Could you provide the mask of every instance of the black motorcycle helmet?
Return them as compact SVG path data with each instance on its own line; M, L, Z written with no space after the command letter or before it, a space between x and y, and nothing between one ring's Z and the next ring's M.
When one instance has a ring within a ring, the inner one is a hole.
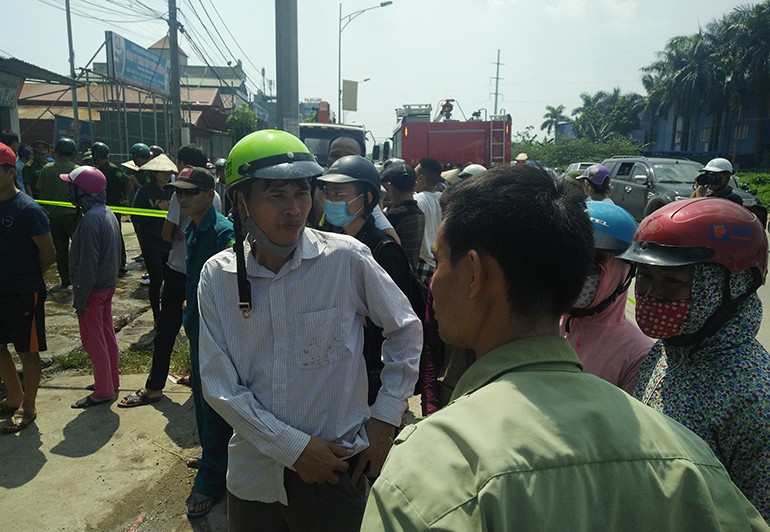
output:
M161 154L165 154L164 149L157 145L153 145L149 147L150 152L153 157L155 157Z
M109 155L110 151L109 146L102 142L95 142L91 147L90 151L94 158L103 159L107 159Z
M74 140L69 138L64 137L59 139L55 145L54 151L59 155L70 156L74 156L77 152L77 146Z
M333 165L326 170L323 175L317 178L317 181L322 184L341 183L362 183L367 191L371 192L373 200L369 203L366 203L365 208L367 212L371 211L379 200L380 190L380 176L378 171L372 162L359 155L350 155L342 157L335 161Z

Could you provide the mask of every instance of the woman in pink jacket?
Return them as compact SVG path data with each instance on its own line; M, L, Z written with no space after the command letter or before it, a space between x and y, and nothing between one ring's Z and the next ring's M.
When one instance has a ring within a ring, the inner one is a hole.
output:
M604 202L587 202L587 212L593 224L596 253L593 269L589 273L580 296L569 313L563 316L561 322L562 333L569 341L583 363L584 371L599 376L632 394L641 364L653 345L653 340L644 335L639 328L626 317L625 310L628 288L634 273L630 265L615 257L626 250L631 243L637 224L631 215L619 206Z

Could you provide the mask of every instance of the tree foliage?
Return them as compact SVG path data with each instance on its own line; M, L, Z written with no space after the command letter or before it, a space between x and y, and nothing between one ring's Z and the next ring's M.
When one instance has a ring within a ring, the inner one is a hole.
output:
M258 126L258 117L251 109L247 103L240 103L230 114L227 118L227 123L231 131L233 142L236 142L248 134L257 130Z
M681 131L680 148L685 151L695 148L693 129L698 118L709 114L712 118L712 130L711 147L728 146L728 139L719 139L723 121L738 125L745 105L750 102L757 114L756 119L759 127L754 152L754 162L758 166L763 159L763 133L770 121L770 56L770 0L752 5L741 5L694 35L676 36L669 41L653 63L642 68L644 85L648 93L646 106L657 117L664 118L670 111L673 115L672 150L677 131Z
M573 110L574 119L573 130L577 137L598 142L605 142L620 138L628 138L632 131L639 128L641 112L644 108L644 99L641 95L634 93L622 93L619 87L610 92L600 91L594 94L584 93L580 95L582 105Z
M582 161L600 162L614 155L639 155L641 147L632 140L620 138L613 139L606 142L595 141L585 138L566 139L555 142L550 140L538 141L521 133L516 133L512 145L512 154L523 152L528 154L529 159L537 161L545 166L562 169L571 163Z
M552 106L546 105L546 112L543 116L544 120L540 127L540 130L546 130L546 134L550 135L553 131L556 135L556 127L558 123L566 121L570 119L564 114L565 107L564 105Z

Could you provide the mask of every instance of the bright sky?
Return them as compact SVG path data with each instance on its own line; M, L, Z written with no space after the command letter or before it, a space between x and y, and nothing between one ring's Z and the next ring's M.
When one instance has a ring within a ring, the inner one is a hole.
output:
M639 68L652 62L668 40L676 35L691 34L745 2L733 0L394 0L391 6L371 10L352 21L342 34L342 78L354 80L371 79L359 86L359 111L347 113L347 122L364 124L380 142L391 134L396 121L395 108L405 104L432 104L435 114L439 100L454 98L467 117L480 107L493 114L497 49L501 58L498 109L512 115L514 132L533 124L538 132L546 105L565 105L567 114L580 104L579 93L619 88L644 94ZM176 0L182 20L192 36L208 53L210 64L225 64L226 59L242 59L252 88L263 86L259 70L264 67L267 79L275 80L275 1L266 0ZM336 110L339 2L327 0L298 0L300 98L323 98ZM0 42L0 54L12 56L65 75L69 73L64 0L24 0L26 17L10 14L15 21L34 20L34 25L18 23L4 25ZM73 14L75 68L83 66L101 46L105 30L112 30L147 48L166 34L167 24L159 19L129 22L126 15L104 12L112 6L133 4L142 16L146 6L162 13L168 10L167 0L71 0L73 11L91 16ZM343 16L379 4L378 0L346 0L342 7ZM182 35L179 44L190 56L190 64L204 64ZM104 63L106 54L102 50L96 60ZM14 2L14 9L21 9L22 2Z

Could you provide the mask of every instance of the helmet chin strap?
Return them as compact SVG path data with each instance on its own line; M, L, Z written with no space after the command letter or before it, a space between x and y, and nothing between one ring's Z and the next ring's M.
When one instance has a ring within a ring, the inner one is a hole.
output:
M664 344L669 344L676 347L699 346L701 342L717 333L736 313L747 298L754 293L762 284L762 280L761 275L758 269L752 267L751 272L753 279L752 286L743 294L731 300L730 285L730 279L729 274L725 279L722 292L722 303L697 331L691 333L678 335L664 340Z
M249 237L260 247L271 255L283 259L287 258L298 246L299 238L293 245L280 245L272 242L269 238L253 220L241 195L233 210L234 230L236 238L234 249L236 256L237 283L239 296L239 307L244 319L249 319L252 308L252 302L251 287L247 277L245 259L244 240ZM239 208L243 208L247 219L241 220ZM300 236L304 230L303 226Z
M256 223L251 217L245 202L241 198L241 206L246 214L246 218L240 222L243 239L247 236L257 243L258 246L269 254L280 259L284 259L290 256L299 244L299 237L294 243L287 245L278 244L272 241ZM300 232L300 237L304 230L304 226Z
M252 241L256 242L257 246L265 251L269 254L280 259L285 259L291 255L299 244L299 239L292 244L288 245L282 245L274 243L250 217L241 222L241 229L245 238L246 234ZM304 230L304 226L300 232L300 237Z

